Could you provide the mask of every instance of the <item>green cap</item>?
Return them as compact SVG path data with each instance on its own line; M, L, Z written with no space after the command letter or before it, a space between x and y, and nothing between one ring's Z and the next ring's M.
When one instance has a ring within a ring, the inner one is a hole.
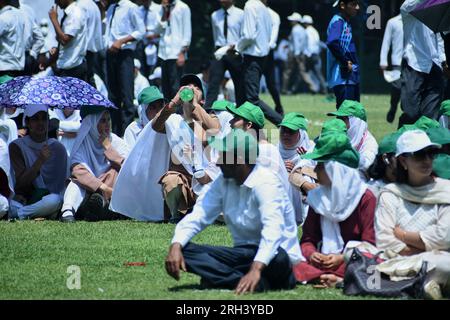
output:
M225 100L218 100L214 102L212 106L212 110L217 111L227 111L227 108L228 106L233 107L235 106L235 104L229 101Z
M450 130L446 128L438 127L440 128L432 128L426 131L427 134L432 142L438 144L443 145L450 144Z
M261 129L263 128L265 123L265 119L264 114L260 107L257 106L249 102L246 102L237 108L234 106L232 107L228 106L226 107L229 112L246 120L253 123Z
M150 86L142 90L138 96L138 102L141 106L141 104L148 105L154 102L159 100L163 100L164 98L162 94L159 89L155 86Z
M351 100L344 100L343 102L336 112L332 112L327 114L329 116L346 117L353 116L358 118L364 121L367 121L367 118L365 109L363 105L359 102Z
M307 120L306 120L304 115L299 113L293 112L292 112L285 115L282 121L279 125L279 126L283 126L295 131L300 129L305 130L307 130L307 124L308 126Z
M450 100L446 100L441 103L440 112L441 115L445 115L450 117Z
M9 81L13 79L14 78L8 75L4 75L0 77L0 85Z
M429 118L425 116L422 116L416 121L414 125L417 129L425 131L431 128L439 128L440 126L439 122L435 120Z
M94 114L102 113L104 111L108 109L103 106L81 106L80 111L80 115L83 120L87 115Z
M396 151L396 145L397 141L401 134L402 133L396 132L395 132L385 136L381 141L378 148L378 153L379 155L391 153L395 153Z
M238 156L240 155L244 157L245 163L250 164L255 164L259 153L259 149L257 140L249 133L241 129L233 129L225 138L221 139L214 139L210 144L211 147L221 152L232 152Z
M309 159L314 160L319 162L336 161L348 166L352 168L358 168L359 164L359 153L352 147L349 139L347 135L343 133L336 132L335 134L328 134L320 136L313 151L302 156L303 159Z
M433 170L436 175L441 178L446 179L450 179L450 155L444 154L440 154L434 159L433 164Z
M325 135L330 133L333 134L338 133L342 133L347 134L347 129L346 125L344 121L336 118L336 119L329 120L323 123L323 126L321 131L321 135Z

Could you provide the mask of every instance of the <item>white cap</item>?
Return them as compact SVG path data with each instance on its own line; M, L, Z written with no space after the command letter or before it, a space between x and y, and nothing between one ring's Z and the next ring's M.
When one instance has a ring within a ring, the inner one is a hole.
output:
M23 126L25 126L25 121L28 116L28 118L32 117L39 112L43 111L47 113L48 113L48 106L43 104L29 104L31 105L27 105L24 109L24 114L22 122Z
M141 64L139 60L138 59L134 59L134 67L140 70L141 68Z
M313 24L313 19L312 17L308 15L304 15L303 18L302 22L305 24Z
M302 22L302 17L299 13L295 12L294 13L286 18L290 21Z
M156 67L158 68L155 68L153 73L149 76L149 80L160 79L162 74L161 67Z
M425 131L419 130L408 130L403 133L398 139L396 145L396 157L402 154L416 152L424 149L428 147L432 147L441 148L441 145L434 143L432 143Z

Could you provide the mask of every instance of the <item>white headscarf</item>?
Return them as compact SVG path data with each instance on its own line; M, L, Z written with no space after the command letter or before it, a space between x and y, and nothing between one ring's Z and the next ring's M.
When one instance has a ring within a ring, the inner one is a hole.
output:
M55 108L55 110L49 110L50 119L54 118L59 120L59 129L64 130L62 131L68 132L77 133L81 125L81 121L80 110L75 110L70 116L66 117L63 111L59 108ZM76 137L72 138L65 136L59 136L58 139L65 147L69 156L70 156L72 148L76 140Z
M280 142L279 143L278 147L282 158L285 161L289 160L294 162L296 164L300 159L300 157L297 151L297 148L302 147L306 150L308 151L312 149L314 145L311 142L309 138L308 134L306 130L299 129L300 135L300 136L299 140L295 146L295 147L288 149Z
M330 161L325 164L325 170L332 183L331 187L324 186L311 190L308 194L307 201L317 214L321 214L322 244L322 253L327 254L340 254L344 248L344 242L341 235L339 223L346 220L355 210L359 203L368 186L361 178L357 169L353 169L335 161Z
M368 126L366 122L356 117L350 116L349 119L350 124L350 128L348 130L348 135L350 139L350 141L353 147L356 151L360 152L363 145L368 131Z
M141 129L142 130L150 121L148 118L146 113L149 106L148 104L142 104L138 106L138 111L139 119L138 123Z
M6 113L4 108L0 107L0 139L4 141L7 145L14 140L18 138L18 133L16 123L12 120L7 117Z
M105 111L99 113L87 115L83 120L71 153L70 166L77 163L84 165L89 170L97 177L106 172L110 167L110 163L104 154L104 149L99 141L100 135L97 128L98 123ZM128 155L129 149L127 145L123 140L113 133L111 133L110 136L112 146L122 157L126 157Z

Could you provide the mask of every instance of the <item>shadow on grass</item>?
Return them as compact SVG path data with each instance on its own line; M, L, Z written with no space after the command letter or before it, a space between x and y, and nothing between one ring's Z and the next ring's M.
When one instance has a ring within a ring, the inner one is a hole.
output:
M173 292L179 292L185 290L205 290L199 285L201 284L186 284L184 285L177 286L169 288L168 287L168 291Z

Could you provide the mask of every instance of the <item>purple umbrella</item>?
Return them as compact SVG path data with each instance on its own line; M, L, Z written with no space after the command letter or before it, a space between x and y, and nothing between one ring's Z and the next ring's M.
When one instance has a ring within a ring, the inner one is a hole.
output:
M64 108L68 107L78 109L87 106L93 106L118 109L109 100L93 87L84 81L76 78L68 77L47 76L42 78L25 76L21 76L13 79L1 85L0 86L0 105L7 107L25 107L29 105L44 104L53 107Z
M414 16L423 23L436 33L446 31L450 31L450 0L426 0L421 3L420 2L411 13Z

